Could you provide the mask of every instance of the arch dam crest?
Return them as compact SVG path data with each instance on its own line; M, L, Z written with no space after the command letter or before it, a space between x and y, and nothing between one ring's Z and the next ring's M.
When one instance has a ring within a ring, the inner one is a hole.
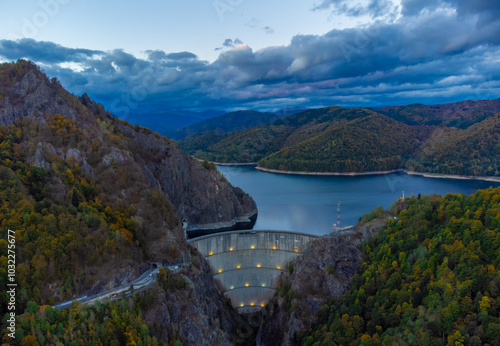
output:
M210 265L214 279L218 280L225 296L229 298L233 307L241 313L255 312L263 308L274 294L277 287L279 275L285 270L286 263L298 256L306 249L309 243L319 237L315 235L285 231L261 230L248 230L217 233L188 240L204 257Z

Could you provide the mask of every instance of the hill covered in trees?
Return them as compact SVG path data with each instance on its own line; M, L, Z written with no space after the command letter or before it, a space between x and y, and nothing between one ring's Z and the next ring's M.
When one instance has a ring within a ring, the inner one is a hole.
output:
M1 290L0 313L3 317L7 310L7 234L10 229L15 233L17 295L15 313L30 312L19 322L24 323L18 330L21 338L58 341L64 344L73 341L82 344L94 344L94 337L108 345L128 337L124 334L142 335L141 340L148 340L148 329L156 323L161 325L155 331L158 340L171 341L178 337L184 341L194 328L200 331L193 339L206 344L227 342L232 323L231 313L220 299L206 267L202 262L195 271L188 270L176 279L164 279L170 283L180 282L184 290L175 291L176 284L162 286L163 290L150 297L157 304L129 301L131 312L124 306L109 305L88 315L79 310L73 313L45 307L122 285L136 278L154 262L175 263L200 260L187 246L180 219L185 218L192 224L226 222L257 213L254 201L240 189L232 186L215 170L204 166L180 151L177 144L145 128L131 125L114 117L85 95L79 98L65 91L56 79L49 80L33 63L21 61L0 65L0 282ZM186 311L192 311L190 323L184 323L184 316L171 309L158 312L158 316L148 317L147 313L166 303L167 292ZM221 318L209 327L204 321ZM186 288L186 279L197 284ZM1 328L3 336L6 325L3 318ZM59 337L50 340L49 335Z
M343 125L355 119L367 117L375 113L369 110L357 108L347 109L340 107L328 107L328 108L309 110L284 117L270 124L252 128L244 131L240 131L227 134L222 139L211 133L187 138L179 142L180 147L184 150L198 158L219 162L255 162L282 149L312 138L333 127Z
M429 105L419 104L415 104L400 106L393 106L375 109L375 111L388 116L409 125L449 126L464 129L474 124L482 121L493 114L500 112L500 99L492 100L470 100L447 104Z
M422 172L482 176L500 176L500 141L497 121L500 108L500 100L467 101L446 105L427 106L418 104L374 109L331 107L306 111L284 117L270 124L224 134L209 132L200 134L196 133L180 141L180 147L195 157L212 161L237 163L258 162L259 167L287 171L322 172L354 172L381 171L399 168Z
M444 197L434 196L415 197L401 203L393 210L400 220L389 221L382 231L364 244L364 262L349 291L323 308L320 323L307 333L303 340L305 344L330 340L338 344L348 344L355 341L361 344L398 344L471 345L498 344L500 331L500 187L476 192L469 197L457 194L448 194Z
M352 239L344 247L350 251L349 256L338 254L346 250L336 249L329 257L318 251L304 254L304 258L295 260L290 266L292 275L284 274L277 295L267 308L271 316L263 331L263 344L270 345L286 341L293 344L318 345L498 345L500 332L500 188L479 191L469 197L459 194L435 195L406 198L393 204L390 211L396 218L381 220L383 226L375 236L364 235L360 247L362 253L358 269L349 288L343 293L345 286L334 284L350 269L357 257L355 243ZM273 325L273 320L286 316L284 325ZM317 248L325 245L327 240L315 244ZM340 236L338 245L346 241ZM356 238L356 233L344 237ZM280 335L276 330L285 330ZM327 301L323 306L316 304Z
M340 172L361 172L366 171L389 170L400 168L417 146L419 134L419 130L378 114L374 114L367 117L356 119L342 125L329 128L318 135L289 146L260 160L259 165L266 168L293 171ZM380 135L384 133L390 133L390 135Z
M406 165L409 169L414 171L476 176L480 175L487 176L500 176L500 112L490 117L465 129L445 128L434 131L431 137L423 143L422 147L416 153L411 161Z

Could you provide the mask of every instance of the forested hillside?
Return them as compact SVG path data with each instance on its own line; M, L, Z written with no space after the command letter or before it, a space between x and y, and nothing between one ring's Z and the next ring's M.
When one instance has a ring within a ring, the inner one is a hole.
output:
M190 136L180 142L181 149L198 158L219 162L241 163L258 161L260 167L285 171L324 172L358 172L381 171L402 168L412 171L447 174L482 176L500 176L500 140L497 113L500 109L500 100L467 101L445 105L426 106L420 104L373 109L332 107L310 110L284 117L269 125L223 134L209 133Z
M419 131L415 128L403 124L381 115L376 114L363 118L359 118L341 126L331 127L319 135L285 148L260 160L258 165L265 168L293 171L340 172L359 172L396 169L404 166L405 160L417 147Z
M500 112L495 115L491 116L479 123L475 124L464 130L460 129L447 128L437 132L426 141L420 150L414 155L414 159L408 163L408 168L413 171L439 173L478 176L500 176Z
M181 140L179 144L182 149L198 158L219 162L255 162L284 148L298 144L306 140L318 137L325 132L339 126L347 124L355 119L368 117L376 113L360 108L347 109L340 107L329 107L327 108L311 110L287 116L276 121L271 124L252 128L244 131L240 131L222 135L208 134L191 137ZM354 142L357 138L351 138Z
M409 125L420 125L449 126L464 129L474 124L482 121L493 114L500 112L500 99L492 100L469 100L455 103L434 105L415 104L400 106L393 106L375 109L375 111L388 116Z
M218 135L208 134L182 140L179 143L180 147L197 158L217 162L235 162L239 163L256 162L262 158L272 153L281 149L288 137L294 130L292 126L271 124L229 134Z
M457 194L448 194L444 197L436 196L413 197L396 203L391 210L399 219L389 221L379 233L363 244L364 261L349 290L339 298L335 298L321 309L320 322L302 335L302 344L363 345L393 344L450 345L498 345L500 332L500 187L476 192L469 197Z
M30 312L34 315L38 306L52 305L126 284L150 267L151 262L178 263L190 258L194 261L201 260L191 253L181 226L181 217L193 224L225 222L256 214L255 202L239 188L234 188L215 170L205 167L179 150L177 144L148 129L131 125L114 117L85 95L79 98L65 91L56 79L49 80L33 63L21 60L16 63L0 64L0 281L1 288L0 315L7 313L7 230L14 231L16 251L15 279L17 284L16 313ZM56 335L59 342L68 345L68 340L83 344L94 344L94 337L107 345L140 333L144 342L148 329L153 330L158 340L171 341L192 337L192 329L200 330L194 338L202 345L228 341L233 322L228 308L219 298L204 261L197 269L184 271L183 278L167 279L162 292L152 294L157 304L126 302L134 312L128 312L126 306L108 305L106 314L53 312L44 307L36 319L21 319L24 336L35 336L40 344ZM167 303L165 289L169 300L173 300L186 311L192 311L189 324L174 310L163 310L150 317L140 315ZM186 280L197 283L182 291L175 291L177 281L184 289ZM214 320L220 314L226 315L209 327L205 320ZM59 330L58 323L82 331ZM6 326L2 319L2 336ZM94 331L92 325L102 330Z

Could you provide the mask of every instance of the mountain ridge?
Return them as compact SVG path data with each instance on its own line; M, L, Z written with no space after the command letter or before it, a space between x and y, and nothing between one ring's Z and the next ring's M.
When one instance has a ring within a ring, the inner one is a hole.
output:
M9 229L16 233L16 282L19 288L16 304L16 315L24 314L22 323L36 323L49 314L48 322L59 321L48 335L39 336L41 343L75 343L84 335L87 344L93 344L99 340L124 340L126 333L130 333L150 344L159 344L158 339L166 341L189 340L201 345L230 344L238 317L221 299L203 258L187 244L181 220L186 218L190 224L228 222L257 214L255 202L240 189L232 186L211 166L205 166L180 151L176 143L146 128L131 125L113 116L85 94L78 98L65 90L56 79L49 80L37 66L28 61L0 64L0 199L2 203L0 210L0 258L7 259L7 234ZM134 293L134 299L125 299L117 308L111 300L87 310L79 308L77 302L69 311L84 322L85 330L65 319L66 313L49 305L120 286L132 281L152 265L190 262L190 267L178 273L169 273L166 268L151 291ZM17 337L26 344L33 337L19 325ZM176 309L165 308L158 311L157 306L170 306L174 303L185 311L190 311L189 320ZM0 282L4 288L7 278L7 265L0 267ZM1 311L7 311L6 294L0 301ZM54 330L63 322L69 326L67 330ZM113 309L116 319L106 320L110 313ZM119 320L128 322L126 331ZM96 326L96 330L86 329L89 324Z
M179 142L180 148L200 159L224 163L237 163L258 162L259 167L284 171L309 172L346 172L350 173L374 171L384 171L401 168L411 171L456 175L489 176L500 175L500 151L491 149L478 151L481 157L472 162L464 158L464 153L457 155L448 155L448 161L439 167L435 164L436 157L430 158L428 154L443 152L445 147L454 152L464 149L474 150L474 140L464 140L459 144L450 144L456 142L449 134L453 132L480 138L484 137L482 133L490 133L491 120L500 109L500 99L494 100L476 101L470 100L451 104L426 106L421 104L387 107L381 109L365 108L344 108L336 106L310 110L283 117L270 124L239 131L216 135L208 134L194 135ZM330 162L335 154L333 146L329 145L335 138L348 140L352 145L343 147L344 153L355 161L367 160L375 164L334 164ZM374 150L390 143L396 148L401 141L410 143L411 151L395 149L393 155ZM378 124L372 124L372 132L361 126L362 122L355 122L348 124L351 120L370 116L379 113ZM500 144L498 136L490 135L488 144L483 140L481 149L485 146L495 148ZM314 158L310 152L300 149L305 145L323 148L323 152L315 151ZM382 119L386 118L396 122L390 126L384 126ZM394 157L387 162L389 156ZM364 140L370 136L371 140Z

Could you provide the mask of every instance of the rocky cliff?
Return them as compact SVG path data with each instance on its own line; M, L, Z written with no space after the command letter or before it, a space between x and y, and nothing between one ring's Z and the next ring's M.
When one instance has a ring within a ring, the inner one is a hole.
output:
M381 219L375 219L363 225L356 225L354 230L342 235L321 237L311 243L303 255L289 264L287 272L283 273L280 279L280 286L275 296L266 308L266 318L260 331L258 343L263 346L270 345L292 345L300 343L302 333L315 323L316 317L329 298L342 295L349 287L363 260L361 244L364 239L373 235L385 224L386 218Z
M145 321L152 326L152 333L162 340L172 340L178 338L185 341L185 345L233 345L235 340L234 336L238 323L242 319L225 299L221 298L209 272L208 264L200 257L194 257L192 265L177 272L168 271L165 275L166 280L162 280L160 274L158 283L154 288L155 301L152 308L145 312Z
M257 215L256 205L250 196L232 185L211 166L205 166L180 151L176 143L145 128L131 125L114 117L85 94L79 98L70 94L54 79L50 80L32 63L20 60L16 64L0 64L0 151L2 184L18 183L2 203L13 208L9 222L17 228L20 235L17 245L20 272L27 273L19 278L26 293L18 300L18 309L23 313L29 299L40 305L52 304L115 287L137 278L152 262L175 263L184 262L191 257L191 250L185 240L180 221L186 218L190 224L230 223ZM238 319L233 310L219 296L203 259L194 257L196 263L154 288L155 309L144 311L149 328L164 341L179 339L191 344L230 344L234 324ZM171 281L181 283L181 290L170 285Z
M29 162L44 168L50 167L50 156L55 154L64 159L72 158L80 164L84 173L93 178L107 170L111 166L115 169L121 166L137 172L134 183L146 183L151 188L166 195L177 210L180 218L184 218L192 225L224 222L235 223L238 218L255 216L257 212L256 203L240 189L232 186L215 170L206 168L180 151L177 144L144 128L130 125L115 118L100 105L92 101L86 94L78 98L66 92L56 79L49 80L36 66L28 62L21 61L9 68L4 68L0 78L9 81L2 85L0 96L0 125L12 125L16 119L45 123L45 115L60 114L72 120L81 131L85 141L83 150L69 145L56 145L42 141L35 143L28 157ZM118 188L112 184L107 192L111 193L123 190ZM37 138L28 138L33 142Z

